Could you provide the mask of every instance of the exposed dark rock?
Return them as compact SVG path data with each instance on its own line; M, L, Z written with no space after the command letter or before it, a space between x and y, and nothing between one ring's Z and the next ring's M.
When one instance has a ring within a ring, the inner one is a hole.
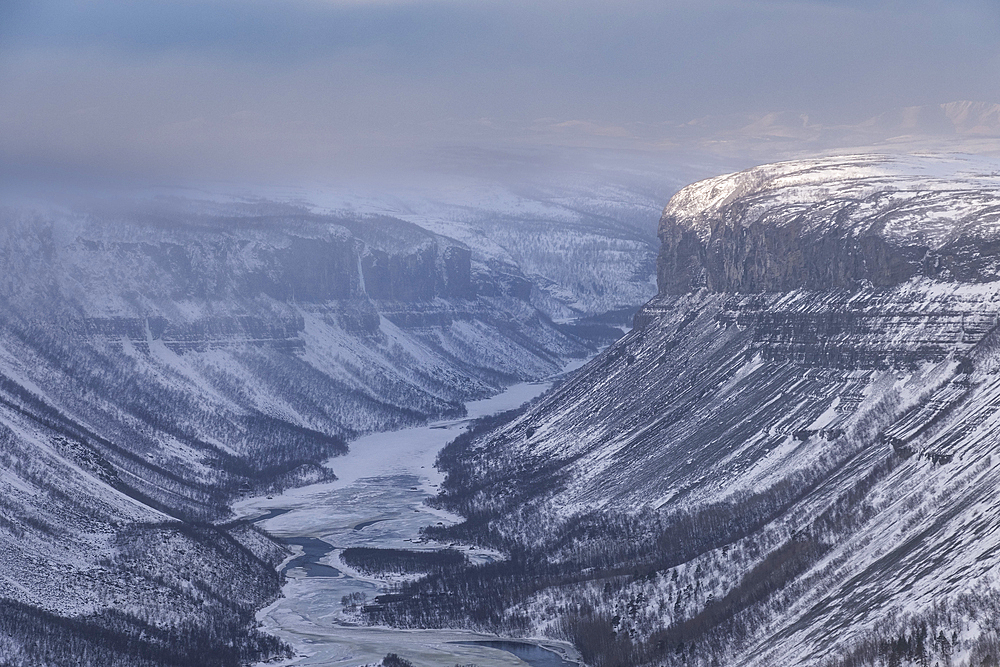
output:
M703 286L716 291L761 292L765 291L855 289L867 284L885 288L921 276L967 282L983 282L1000 278L1000 233L995 224L1000 218L1000 189L989 177L937 178L908 172L890 159L865 156L856 160L797 162L769 165L695 184L678 194L666 208L659 224L658 284L661 294L686 292ZM944 229L939 229L941 219L949 220Z

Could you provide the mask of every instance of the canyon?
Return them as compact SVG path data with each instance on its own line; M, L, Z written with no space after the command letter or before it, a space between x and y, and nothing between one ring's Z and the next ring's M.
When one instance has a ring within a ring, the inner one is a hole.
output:
M288 546L232 512L239 499L337 479L337 460L359 436L465 416L465 402L494 395L507 386L544 378L620 336L628 314L653 291L653 235L637 231L637 219L654 220L657 205L640 189L621 188L615 197L590 198L573 188L526 197L504 190L495 205L476 207L417 196L332 206L304 202L300 192L277 199L194 192L98 197L73 202L21 201L0 209L0 440L0 549L5 567L0 577L0 655L10 664L178 665L234 664L285 655L290 648L256 628L255 613L279 596ZM551 258L570 248L562 265Z

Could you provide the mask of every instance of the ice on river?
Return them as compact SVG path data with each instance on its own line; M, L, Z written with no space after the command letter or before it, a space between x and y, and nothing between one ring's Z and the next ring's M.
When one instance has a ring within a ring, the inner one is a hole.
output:
M280 637L294 647L298 655L283 665L353 666L375 663L391 651L422 667L475 663L483 667L525 666L523 662L509 652L486 646L456 642L498 639L494 636L455 630L404 630L356 625L356 618L342 609L341 598L355 592L364 593L370 601L385 589L386 582L361 575L339 561L340 550L353 546L412 549L439 549L449 545L421 541L421 526L457 521L458 517L427 507L423 501L436 491L443 478L433 466L438 451L464 429L470 419L512 409L542 393L550 383L527 383L513 386L496 397L467 404L469 418L363 437L350 444L350 453L327 462L339 478L335 481L298 488L272 498L257 497L239 501L233 508L242 517L262 516L272 510L288 510L260 522L270 533L282 538L316 538L329 544L332 550L318 561L339 571L336 577L306 576L306 570L295 566L287 570L288 579L281 598L258 614L264 630ZM483 561L499 555L488 551L457 544L473 561ZM573 648L553 642L539 642L575 658ZM567 366L566 373L582 364Z

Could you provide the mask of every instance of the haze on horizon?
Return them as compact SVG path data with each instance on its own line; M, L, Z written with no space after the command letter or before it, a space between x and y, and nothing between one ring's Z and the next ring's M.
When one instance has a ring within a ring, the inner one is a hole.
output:
M301 178L401 171L479 169L514 155L523 161L567 150L604 150L656 158L695 145L726 145L717 138L776 111L780 132L763 131L758 153L737 142L727 146L729 158L748 161L780 151L820 149L853 140L816 129L850 126L905 108L966 100L1000 102L1000 6L990 1L732 0L539 0L153 0L125 3L103 0L9 0L0 4L0 178L112 181L223 179L289 182Z

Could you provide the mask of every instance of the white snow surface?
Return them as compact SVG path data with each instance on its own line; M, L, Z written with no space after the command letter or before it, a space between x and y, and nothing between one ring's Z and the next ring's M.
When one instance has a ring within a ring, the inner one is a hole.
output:
M879 155L863 154L781 162L707 179L685 187L672 197L663 212L663 217L675 219L692 231L705 243L710 239L712 221L720 219L727 206L737 201L752 206L761 199L770 210L790 205L801 206L841 200L865 200L884 192L891 192L899 201L930 193L940 200L935 215L925 215L926 203L922 208L918 227L901 220L887 234L901 236L919 231L927 235L932 247L939 247L947 233L933 230L933 219L938 218L949 231L955 231L955 222L988 207L994 207L1000 194L1000 159L966 155Z

